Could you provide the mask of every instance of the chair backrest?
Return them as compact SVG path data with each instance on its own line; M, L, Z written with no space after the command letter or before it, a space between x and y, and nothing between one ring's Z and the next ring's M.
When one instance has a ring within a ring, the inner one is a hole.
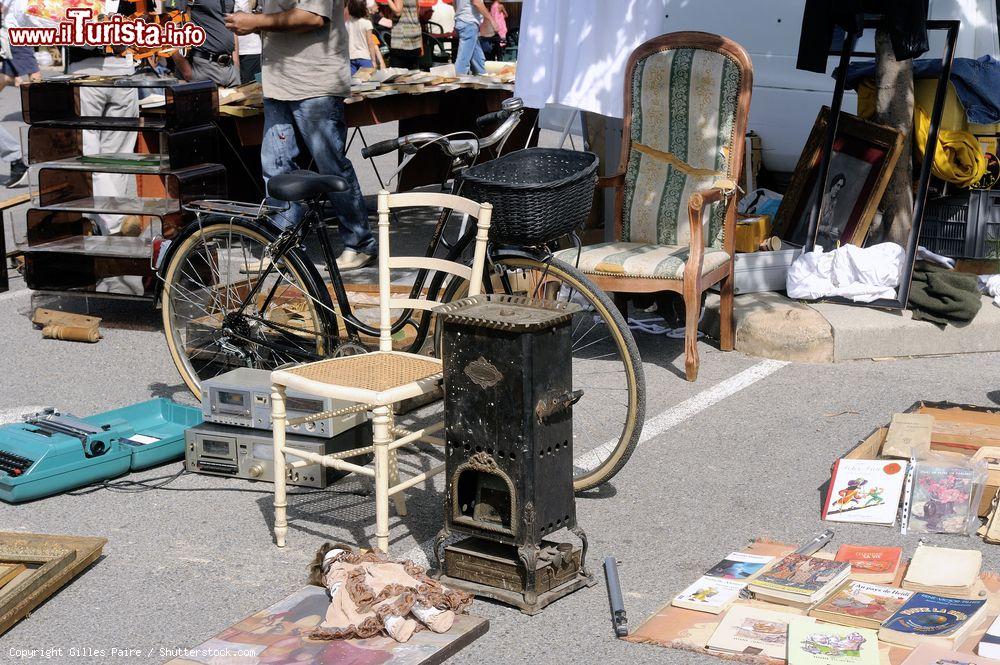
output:
M752 65L745 49L727 38L702 32L678 32L657 37L639 46L631 55L626 70L624 97L625 117L620 169L625 178L616 200L616 235L621 241L663 244L688 244L690 236L687 208L691 193L710 187L717 179L737 181L743 161L744 142L752 85ZM726 206L716 205L711 211L705 243L720 247Z
M391 269L424 269L447 273L468 281L467 296L480 295L485 262L492 205L488 203L477 203L469 199L449 194L416 192L395 194L382 190L378 195L379 284L380 330L380 351L392 351L391 326L392 322L391 309L408 309L431 310L442 303L433 300L394 297L391 288ZM390 210L403 207L439 207L466 214L475 219L477 228L474 242L473 261L471 267L464 264L438 258L408 256L404 257L390 256Z

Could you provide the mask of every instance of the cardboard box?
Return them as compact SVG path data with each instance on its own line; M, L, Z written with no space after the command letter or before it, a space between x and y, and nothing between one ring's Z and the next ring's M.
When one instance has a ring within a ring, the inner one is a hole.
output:
M905 412L934 415L935 421L930 449L951 452L959 452L970 456L983 446L1000 446L1000 409L941 402L917 402ZM849 459L878 459L888 432L888 426L877 429L842 457ZM987 483L978 511L980 517L988 516L993 499L1000 487L1000 483L990 479Z

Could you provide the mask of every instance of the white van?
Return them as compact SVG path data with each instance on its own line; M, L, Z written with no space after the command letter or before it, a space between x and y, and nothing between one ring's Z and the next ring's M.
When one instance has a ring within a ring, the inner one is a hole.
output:
M832 76L800 71L795 68L804 4L803 0L666 0L665 32L699 30L724 35L742 44L751 56L754 67L754 86L749 125L762 139L764 164L770 171L792 172L821 105L830 105L834 83ZM956 57L978 58L985 54L1000 57L998 38L998 0L930 0L930 17L936 19L959 18L961 22ZM943 53L945 34L941 31L930 31L931 50L922 57L939 58ZM858 45L858 51L874 51L873 31L868 30ZM857 103L852 92L845 97L844 110L853 111ZM837 59L830 57L830 73L836 65Z

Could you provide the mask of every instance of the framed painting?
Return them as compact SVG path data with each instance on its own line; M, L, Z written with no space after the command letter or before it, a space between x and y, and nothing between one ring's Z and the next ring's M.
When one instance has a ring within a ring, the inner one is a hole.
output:
M787 191L776 214L775 234L792 244L810 248L819 244L827 252L843 244L863 245L881 199L901 152L904 138L901 132L845 113L841 114L830 163L829 175L822 188L818 182L821 147L828 128L830 109L822 107L797 165ZM808 239L808 213L819 195L823 197L816 237Z

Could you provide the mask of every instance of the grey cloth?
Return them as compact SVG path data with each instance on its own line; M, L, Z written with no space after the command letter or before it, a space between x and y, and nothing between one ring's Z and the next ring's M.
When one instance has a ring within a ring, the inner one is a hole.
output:
M20 141L5 128L0 126L0 160L12 163L22 160L22 153Z
M343 0L263 0L263 13L268 14L298 9L310 12L326 19L322 27L308 32L265 32L263 36L262 59L262 85L264 98L287 101L298 101L323 96L347 97L350 92L349 39L345 22Z
M239 72L235 64L231 63L225 66L213 61L194 55L189 59L192 69L192 81L198 81L209 80L223 87L234 87L240 84L240 77Z
M235 7L235 0L191 0L188 4L192 23L204 29L206 34L205 41L199 48L214 54L232 54L235 48L235 35L225 27L224 15L233 12Z

